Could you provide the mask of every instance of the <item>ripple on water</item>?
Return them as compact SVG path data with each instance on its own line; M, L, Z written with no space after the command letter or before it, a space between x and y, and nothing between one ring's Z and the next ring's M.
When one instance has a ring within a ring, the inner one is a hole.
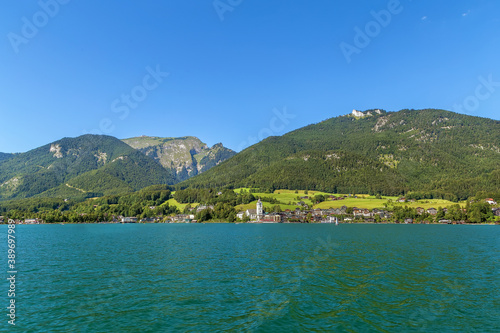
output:
M252 331L267 332L454 331L469 331L475 327L480 331L492 332L498 329L499 305L498 280L499 254L498 247L499 227L364 225L257 225L205 224L201 225L60 225L19 226L17 230L19 241L18 327L25 331L37 331L43 328L48 331L187 332ZM322 244L331 241L338 245L331 251L325 250ZM314 253L318 247L325 258L319 261Z

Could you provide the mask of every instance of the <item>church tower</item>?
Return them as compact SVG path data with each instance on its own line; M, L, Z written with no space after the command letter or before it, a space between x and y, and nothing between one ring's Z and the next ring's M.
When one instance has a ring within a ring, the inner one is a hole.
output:
M257 201L256 208L257 220L261 220L260 219L263 215L263 206L261 201L259 197L258 203Z

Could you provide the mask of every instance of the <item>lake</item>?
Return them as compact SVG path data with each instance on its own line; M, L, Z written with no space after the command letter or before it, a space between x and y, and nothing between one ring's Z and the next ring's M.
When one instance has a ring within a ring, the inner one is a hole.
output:
M500 230L498 226L442 225L379 225L277 224L142 224L58 225L17 225L16 332L220 332L224 331L265 332L498 332L500 313L499 278ZM7 281L3 279L1 297L4 313L0 329L5 332L11 327L7 323ZM7 227L2 225L2 255L7 258Z

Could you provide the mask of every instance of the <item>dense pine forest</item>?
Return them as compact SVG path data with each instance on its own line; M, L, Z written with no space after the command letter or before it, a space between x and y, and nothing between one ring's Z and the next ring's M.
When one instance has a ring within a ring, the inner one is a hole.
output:
M270 137L238 154L225 162L203 174L181 183L179 188L196 187L255 187L319 190L336 193L378 193L386 195L404 195L416 190L423 195L458 200L463 200L482 190L495 191L500 188L500 121L474 117L441 110L423 110L404 110L397 112L386 112L382 110L368 110L362 118L351 115L333 118L302 128L279 137Z

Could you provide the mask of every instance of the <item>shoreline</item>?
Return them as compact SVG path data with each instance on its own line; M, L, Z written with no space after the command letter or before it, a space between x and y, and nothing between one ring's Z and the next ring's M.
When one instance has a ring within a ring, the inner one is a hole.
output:
M121 224L126 225L134 225L157 224L239 224L262 225L288 224L301 225L335 225L335 223L313 223L291 222L277 222L273 223L267 222L266 223L260 222L237 222L215 221L206 221L208 222L186 223L180 223L174 222L170 223L160 222L145 222L129 223L115 222L57 222L49 223L27 224L23 223L14 225L87 225L99 225L110 224L117 225ZM350 222L346 223L340 221L338 225L472 225L476 226L493 225L500 225L500 222L474 223L404 223L382 222L377 223L373 222L364 222L354 223ZM0 225L8 225L6 222Z

